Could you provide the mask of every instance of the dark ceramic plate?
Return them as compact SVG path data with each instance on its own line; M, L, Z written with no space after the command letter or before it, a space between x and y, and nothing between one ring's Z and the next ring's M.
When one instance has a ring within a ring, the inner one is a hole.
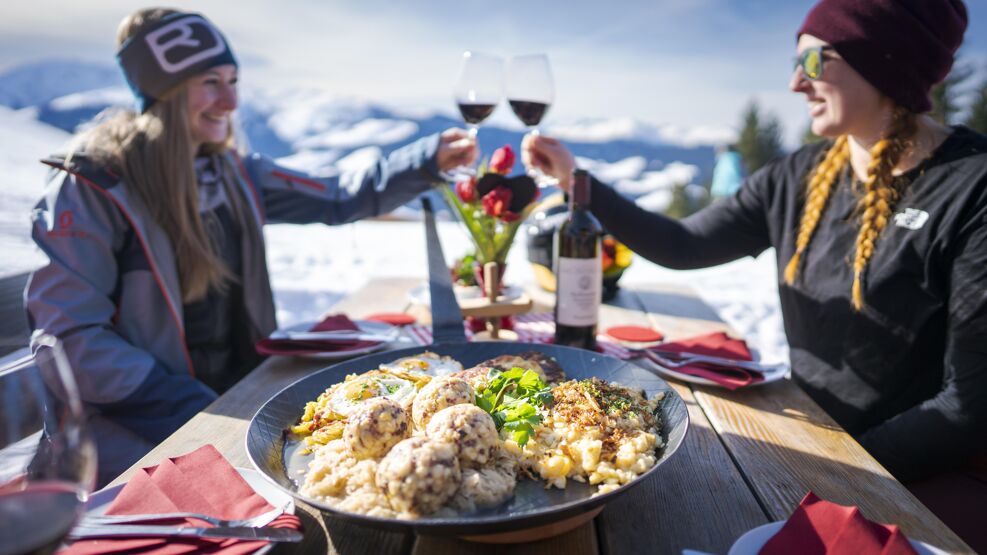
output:
M663 427L660 433L666 445L659 451L657 464L636 480L609 493L593 496L598 487L569 480L566 489L545 489L544 482L523 479L518 482L513 498L498 507L474 513L451 517L404 520L373 517L340 511L297 492L312 455L299 454L299 442L287 441L286 429L297 421L306 403L313 400L331 385L343 380L347 374L360 373L377 368L379 364L423 352L425 346L368 355L330 366L292 384L267 401L253 417L246 436L246 450L253 464L264 476L293 496L334 516L370 526L398 530L412 529L423 534L457 536L500 533L535 527L578 516L597 508L642 482L655 479L659 467L669 459L681 445L688 427L688 414L684 402L660 377L632 363L592 352L572 348L537 344L484 342L464 343L453 342L428 346L426 350L453 357L467 368L499 355L539 351L556 358L570 379L598 378L645 390L648 399L663 391L665 396L661 404Z

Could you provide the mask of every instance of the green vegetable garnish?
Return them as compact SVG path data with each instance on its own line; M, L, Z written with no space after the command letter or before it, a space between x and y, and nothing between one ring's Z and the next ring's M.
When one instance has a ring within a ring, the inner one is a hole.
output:
M533 426L542 422L542 417L537 412L537 407L543 407L552 402L551 388L533 371L515 367L505 373L492 368L487 375L488 386L475 393L475 404L492 416L498 430L506 429L512 432L512 438L522 447L527 443L534 431Z

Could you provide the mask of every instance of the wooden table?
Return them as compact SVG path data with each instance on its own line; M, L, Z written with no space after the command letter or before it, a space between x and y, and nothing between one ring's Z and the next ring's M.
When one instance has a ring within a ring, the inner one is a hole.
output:
M906 535L952 552L973 553L967 546L884 469L792 382L786 380L733 392L718 388L672 384L687 404L692 425L680 450L657 471L657 476L609 504L594 521L565 534L537 542L507 546L468 543L463 540L387 532L322 517L320 512L300 503L299 510L306 528L306 542L293 550L299 553L523 553L594 554L679 553L685 548L724 554L736 539L747 530L769 522L786 519L809 489L832 502L857 505L868 519L899 525ZM113 482L124 482L136 468L154 465L164 457L180 455L210 442L236 466L251 467L243 446L249 420L262 403L279 390L327 363L314 360L272 357ZM673 339L729 328L687 288L659 287L622 291L601 309L601 327L622 323L652 325ZM354 317L385 311L409 311L424 319L428 312L407 304L406 292L420 281L404 279L375 279L333 308ZM552 299L531 291L542 310Z

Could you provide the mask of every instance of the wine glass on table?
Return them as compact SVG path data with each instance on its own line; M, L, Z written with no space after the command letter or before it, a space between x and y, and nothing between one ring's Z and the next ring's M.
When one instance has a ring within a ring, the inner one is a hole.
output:
M68 361L59 341L52 336L44 335L36 340L36 350L34 354L0 366L0 539L0 555L45 554L53 552L68 533L83 510L83 504L95 484L96 462L95 447L87 431L82 404Z
M547 55L541 54L533 54L512 57L508 62L506 91L509 104L515 114L529 130L530 134L539 134L538 127L554 99L554 85L549 62ZM541 186L557 184L557 180L532 167L528 173Z
M471 137L476 138L479 125L492 114L503 95L503 61L500 57L479 52L467 51L463 54L461 69L454 90L455 100ZM467 179L475 175L474 168L460 167L450 172L456 180Z

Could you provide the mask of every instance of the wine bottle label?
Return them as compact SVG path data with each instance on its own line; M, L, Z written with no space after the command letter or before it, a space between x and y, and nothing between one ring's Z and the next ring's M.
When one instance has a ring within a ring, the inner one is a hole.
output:
M602 264L599 256L592 258L577 258L559 257L557 272L557 307L556 316L558 324L570 326L585 326L597 324L602 294Z

